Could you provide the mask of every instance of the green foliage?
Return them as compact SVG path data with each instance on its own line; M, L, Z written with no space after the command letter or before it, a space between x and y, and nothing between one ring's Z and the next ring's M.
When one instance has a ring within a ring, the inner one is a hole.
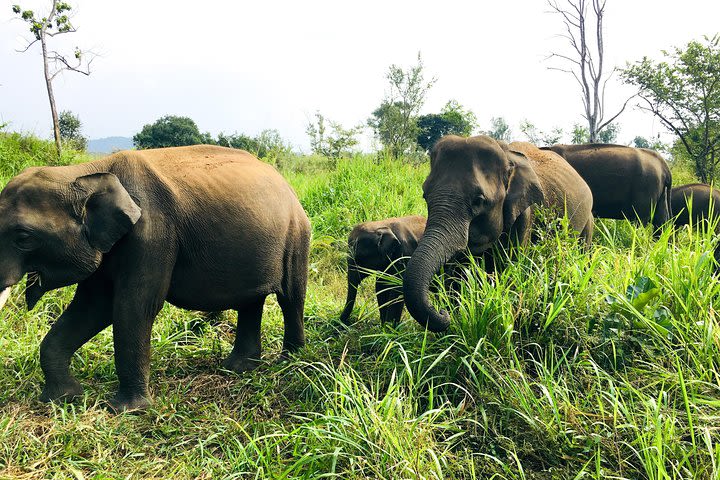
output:
M493 117L491 120L491 129L482 133L500 141L510 142L512 138L512 133L510 128L506 121L503 117Z
M563 132L561 128L555 127L552 131L548 132L540 130L532 123L526 119L521 122L520 127L521 132L528 138L529 142L540 147L541 146L547 146L557 144L562 137Z
M707 183L718 178L718 164L720 164L720 84L717 80L720 76L720 35L710 38L706 37L703 43L696 41L689 42L684 48L677 47L670 51L662 51L666 61L657 62L646 57L623 70L622 77L625 82L634 85L638 88L640 97L645 101L644 109L656 115L667 129L677 135L689 158L693 161L696 174L702 182Z
M74 150L85 151L87 146L87 138L82 135L82 123L77 115L75 115L70 111L61 111L58 118L59 122L60 135L65 145Z
M282 163L291 153L291 149L290 145L286 144L277 130L273 129L267 129L260 132L260 134L254 137L243 134L228 134L220 133L216 141L207 134L204 143L212 144L245 150L262 159L274 164Z
M587 128L579 124L574 124L572 131L571 138L571 144L584 144L589 142L589 132Z
M343 128L340 123L327 119L319 111L315 113L315 121L311 121L306 128L306 132L310 138L311 148L313 153L324 156L330 159L335 160L351 154L353 149L358 143L357 137L362 131L362 127L358 126L348 129ZM326 121L329 126L330 131L327 130Z
M86 161L90 158L86 155L75 150L64 150L59 162L57 156L54 144L31 135L9 132L0 132L0 185L3 186L8 180L28 167L54 165L64 165Z
M464 109L456 100L450 100L443 108L440 114L428 114L417 117L418 136L416 142L424 151L429 151L432 147L442 136L450 134L465 136L469 136L477 126L477 120L475 115L472 111Z
M417 64L406 71L396 65L391 65L386 76L389 83L389 93L372 115L368 120L368 125L372 128L375 135L389 155L396 159L416 149L418 133L417 116L424 103L428 91L435 82L435 78L426 82L424 78L422 58L418 52Z
M134 135L133 140L135 147L139 149L161 148L165 147L184 146L208 143L215 143L209 133L201 134L195 122L188 117L168 115L159 119L152 124L146 124L139 133Z
M636 136L633 140L633 146L636 148L644 148L648 149L652 147L649 141L645 138L641 136Z
M233 134L225 134L220 132L216 141L217 145L239 149L247 151L257 155L260 149L259 143L257 139L248 135L235 133Z
M649 140L641 136L636 136L633 140L633 146L636 148L645 148L653 150L660 152L668 152L670 147L658 138Z
M67 12L71 11L72 7L67 2L53 2L54 7L48 15L43 17L37 17L35 13L31 10L24 10L17 4L12 6L13 13L17 15L30 26L30 31L37 40L41 40L47 31L52 33L54 27L58 33L65 33L74 30Z
M251 152L260 158L281 167L286 159L290 156L292 149L290 145L284 141L277 129L266 129L261 131L255 139L257 142L258 148L257 152Z
M610 123L605 126L598 134L598 143L609 144L615 143L617 141L617 137L620 130L619 124Z
M595 143L607 144L611 144L615 143L620 129L619 125L613 123L609 123L599 132L597 134L598 141ZM571 136L571 144L584 144L590 142L590 136L587 128L579 124L574 124Z

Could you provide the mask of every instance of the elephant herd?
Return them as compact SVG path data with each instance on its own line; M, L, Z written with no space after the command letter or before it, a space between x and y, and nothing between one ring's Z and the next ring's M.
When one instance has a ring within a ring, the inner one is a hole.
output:
M428 208L428 218L412 216L363 223L355 226L348 239L348 294L341 320L349 324L359 282L374 271L395 273L404 271L403 288L388 283L387 277L380 276L375 282L381 321L397 323L401 316L404 300L412 317L432 331L443 331L449 326L449 318L446 312L437 312L428 301L428 288L433 276L449 261L468 250L473 255L487 255L491 244L507 247L511 242L524 243L528 241L533 218L531 204L549 207L557 216L567 215L569 222L588 247L592 238L593 218L632 219L659 228L671 219L676 226L695 224L703 219L717 220L720 216L720 191L699 183L672 188L672 175L665 160L654 150L606 144L556 145L539 149L528 143L515 142L508 145L484 136L469 138L446 136L437 143L431 153L431 171L422 188ZM394 236L393 251L383 248L387 231L412 233ZM720 244L715 249L716 265L720 265Z
M238 322L234 347L222 366L239 373L256 367L261 356L261 319L266 296L275 293L284 318L283 355L305 345L303 316L311 232L310 222L291 187L275 169L242 150L203 145L139 151L122 151L92 162L69 166L30 168L13 178L0 193L0 309L10 289L27 275L25 298L30 310L47 291L77 283L75 296L40 345L40 361L45 380L41 401L67 400L82 394L82 387L69 370L71 355L95 335L112 324L118 389L109 406L116 411L145 408L149 403L150 336L154 319L166 301L183 308L205 311L237 310ZM348 297L340 319L349 323L359 283L374 270L403 275L403 287L381 276L375 281L382 322L398 322L405 301L412 317L432 331L444 331L450 323L448 312L436 310L429 301L430 282L443 266L467 253L487 256L493 246L507 247L531 241L535 206L544 206L556 216L565 216L587 246L592 240L594 217L633 218L659 226L675 216L676 224L707 216L708 206L720 200L716 192L702 183L671 189L671 174L663 159L651 150L606 145L554 146L544 150L527 143L506 144L485 136L466 138L448 135L437 142L431 153L430 173L422 186L429 217L412 216L363 223L354 228L349 237ZM688 217L686 202L692 202L692 219Z

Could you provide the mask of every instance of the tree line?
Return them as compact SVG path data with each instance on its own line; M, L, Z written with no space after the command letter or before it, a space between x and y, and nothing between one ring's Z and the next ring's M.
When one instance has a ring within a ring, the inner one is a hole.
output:
M548 0L548 6L562 21L561 38L566 40L565 48L552 52L549 57L554 63L547 68L572 75L579 87L584 124L575 124L570 132L572 143L615 142L619 128L616 121L631 100L639 98L637 107L653 114L676 139L669 149L674 158L692 165L698 178L707 184L720 174L720 35L691 41L684 46L662 51L663 61L656 61L646 57L623 68L608 68L604 63L604 17L607 0L569 0L561 4L554 0ZM498 139L509 140L512 132L503 117L492 118L490 130L478 131L477 116L454 99L448 100L439 113L420 114L436 78L426 79L421 56L418 52L417 64L407 69L392 64L387 71L388 93L364 124L346 128L317 111L306 127L313 153L335 159L351 153L358 144L358 136L367 125L383 151L393 158L422 157L441 136L449 134L468 135L476 132L485 133ZM21 53L38 44L41 48L45 80L58 159L64 144L76 149L83 149L87 141L80 132L81 123L78 117L67 110L58 114L52 83L60 72L69 71L89 75L94 53L76 47L71 53L62 53L52 49L50 43L54 37L77 31L71 20L72 6L64 1L52 0L47 14L43 15L17 5L12 6L13 13L26 24L32 36ZM134 138L135 147L143 148L200 143L212 143L245 149L261 156L290 149L276 130L266 130L255 137L242 134L221 134L216 138L200 131L192 119L168 115L143 128ZM607 119L604 94L608 82L616 70L624 83L634 86L637 92ZM565 132L559 128L543 132L527 119L520 124L520 130L531 142L542 145L558 142ZM634 146L653 148L664 147L658 142L636 136Z

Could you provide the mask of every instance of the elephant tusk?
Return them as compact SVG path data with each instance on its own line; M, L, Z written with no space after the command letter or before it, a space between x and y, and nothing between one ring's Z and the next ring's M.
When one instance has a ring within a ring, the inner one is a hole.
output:
M8 299L10 295L11 287L7 287L1 292L0 293L0 310L3 308Z

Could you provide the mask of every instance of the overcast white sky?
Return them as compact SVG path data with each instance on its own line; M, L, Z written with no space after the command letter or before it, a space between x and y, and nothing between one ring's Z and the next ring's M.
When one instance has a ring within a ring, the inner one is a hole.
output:
M558 125L567 129L582 119L578 87L569 75L547 69L546 55L566 46L557 35L563 28L558 16L550 14L544 0L468 1L371 0L357 1L301 1L72 0L78 32L64 36L62 44L96 49L103 55L94 62L90 78L68 72L54 82L58 107L80 114L86 137L129 136L166 113L193 117L201 131L254 134L273 127L298 148L309 150L305 129L315 110L348 126L364 122L383 98L386 88L385 75L390 64L411 66L421 50L427 75L439 79L428 97L424 112L436 112L452 97L476 113L482 128L488 128L491 117L504 116L520 140L519 122L526 118L545 130ZM660 51L720 31L720 0L608 0L606 19L606 65L622 66L645 56L660 58ZM11 122L11 128L50 137L50 118L39 47L25 54L15 53L30 35L22 21L12 19L11 4L42 11L51 0L0 0L0 120ZM658 122L648 115L630 108L620 119L619 142L629 143L636 134L649 137L664 131ZM609 109L619 106L632 89L610 81L607 98Z

